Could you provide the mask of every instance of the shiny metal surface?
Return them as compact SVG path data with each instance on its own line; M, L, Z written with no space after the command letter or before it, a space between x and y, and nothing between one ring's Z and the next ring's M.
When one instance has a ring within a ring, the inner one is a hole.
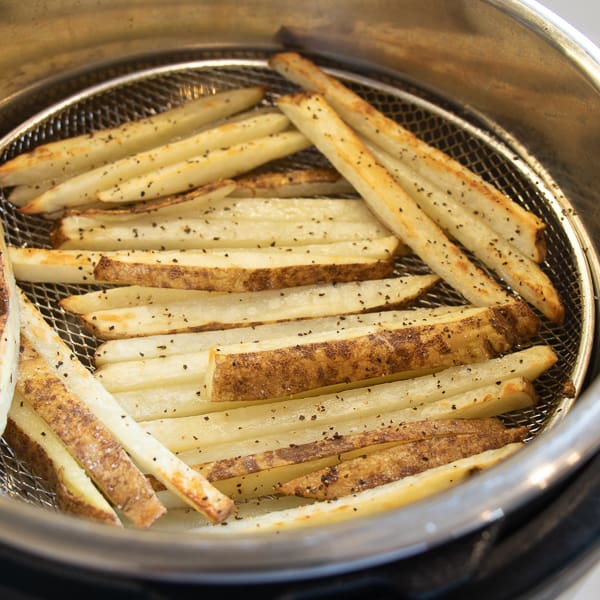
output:
M137 1L4 3L1 8L0 128L5 132L52 101L42 93L51 81L70 81L73 74L91 72L136 58L204 47L235 48L241 57L248 48L275 49L285 42L313 55L339 59L358 73L368 73L370 64L431 90L506 132L524 154L536 157L538 169L558 199L564 193L579 212L573 219L580 246L591 249L600 227L600 211L594 198L600 179L595 163L600 147L600 63L598 50L574 40L537 11L535 3L500 1L430 1L371 2L367 11L364 2L243 2L169 2ZM593 361L586 381L587 389L566 418L504 464L448 493L405 509L320 530L262 538L208 540L198 536L169 537L153 532L115 531L45 511L0 496L0 528L2 539L25 549L66 562L148 577L205 581L278 579L344 571L414 554L496 520L565 477L600 447L595 422L600 415L598 365ZM597 285L599 271L595 251L585 253Z

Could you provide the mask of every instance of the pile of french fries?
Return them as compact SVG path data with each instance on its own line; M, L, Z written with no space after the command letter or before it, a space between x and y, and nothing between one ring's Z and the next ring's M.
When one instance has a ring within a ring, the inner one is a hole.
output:
M536 404L535 381L559 360L554 350L538 339L542 319L562 323L563 304L542 266L545 256L544 223L453 159L422 141L295 52L273 55L270 66L304 91L281 97L266 107L264 88L231 89L120 127L47 144L0 165L0 184L22 214L53 221L47 247L3 247L3 355L16 357L1 364L1 406L8 416L4 434L11 447L53 486L59 506L65 511L115 525L226 532L269 531L330 522L400 506L447 488L515 453L531 435L525 427L508 427L500 416ZM94 372L87 369L13 280L32 283L94 285L94 290L60 298L60 307L98 340ZM283 170L281 159L310 148L321 153L331 168ZM451 287L465 302L432 308L418 301L441 284ZM428 273L403 272L404 256L418 256Z

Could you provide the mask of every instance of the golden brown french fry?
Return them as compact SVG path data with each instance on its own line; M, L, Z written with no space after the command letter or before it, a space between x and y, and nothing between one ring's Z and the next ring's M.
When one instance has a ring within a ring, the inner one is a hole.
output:
M564 307L554 285L538 264L497 234L479 215L474 214L436 185L416 180L409 166L372 144L366 145L381 163L398 181L415 200L424 212L453 238L457 240L474 254L480 261L491 269L523 298L529 302L548 318L557 323L562 323L564 316Z
M355 382L402 372L423 369L435 369L487 359L508 351L538 332L539 321L521 301L503 306L481 308L477 313L466 316L452 314L445 319L434 324L408 327L391 323L373 327L362 327L346 331L332 339L330 334L317 334L301 339L279 339L252 345L247 344L216 348L210 351L206 380L208 398L214 401L224 401L280 398L335 384Z
M408 442L383 449L341 462L332 466L317 470L285 482L275 487L278 493L301 496L321 500L329 500L353 494L369 489L486 451L498 448L510 443L522 442L527 438L529 430L525 427L489 432L452 433Z
M107 203L137 202L181 192L222 179L234 177L252 170L268 162L282 158L308 148L311 144L300 132L291 130L241 143L222 149L209 150L180 162L154 170L138 177L134 177L98 193L98 199Z
M215 330L321 316L346 314L388 308L409 303L432 288L438 281L436 276L424 275L328 284L318 284L252 292L245 292L213 297L204 297L160 304L102 310L84 314L80 317L84 326L100 339L112 339L190 331Z
M3 226L0 222L0 358L0 436L6 425L7 416L13 397L17 375L20 321L18 305L18 297L13 268L5 241Z
M301 337L311 333L323 331L339 331L355 326L379 324L385 321L401 322L408 325L426 322L440 315L467 310L472 306L442 306L434 308L410 308L403 310L387 310L355 314L346 314L349 308L338 304L340 299L330 298L331 302L341 307L338 315L330 317L314 317L315 312L295 313L287 321L251 326L245 326L199 332L186 332L174 334L162 334L107 341L97 347L94 358L96 366L125 361L148 359L206 350L218 345L236 344L280 337L295 336ZM85 294L72 298L80 300L73 311L78 314L113 308L129 307L156 302L136 302L134 297L123 304L112 306L112 295L107 300L106 305L102 303L102 297L92 296L89 305ZM343 297L346 301L352 296L350 286L368 287L368 282L346 284L338 284L335 288L348 291ZM386 302L393 303L393 296L390 295ZM127 293L127 288L116 288L112 291L122 290ZM130 292L137 295L137 287ZM195 290L186 293L197 294ZM310 297L303 302L309 303ZM387 289L384 296L389 296ZM158 288L141 288L151 290Z
M346 87L338 80L328 75L313 63L293 52L286 52L273 56L269 64L282 75L306 89L321 93L327 101L351 127L394 156L401 156L403 161L410 164L423 179L437 185L475 214L482 215L490 226L532 260L540 262L544 259L546 250L544 233L545 225L536 215L526 210L465 166L421 140L399 124L386 117L367 102Z
M278 531L292 530L301 527L318 526L332 523L355 517L360 517L399 507L440 492L458 484L484 469L490 468L510 456L522 447L522 443L515 443L466 458L369 490L328 502L316 502L295 508L271 511L266 514L227 522L227 527L206 529L197 529L216 535L229 535L239 533L271 533Z
M275 197L296 197L344 195L355 194L354 188L333 169L320 168L286 170L285 172L272 172L237 178L237 188L232 192L231 197L258 197L262 198Z
M209 151L251 141L258 138L282 132L289 126L289 120L278 112L248 114L245 119L222 123L189 136L127 156L84 172L62 182L39 195L20 210L25 213L51 212L69 207L95 203L100 192L134 178L143 176L147 173L202 154Z
M19 155L0 166L0 185L7 186L35 183L68 173L73 173L94 167L144 149L161 144L209 123L246 109L260 101L264 95L264 89L258 86L227 91L189 101L182 105L163 112L115 127L96 131L92 133L48 143L34 149L30 152Z
M19 393L15 391L15 397L10 409L4 438L17 457L25 462L37 476L41 477L55 494L58 508L64 512L107 524L120 527L121 523L115 511L94 485L83 469L72 456L42 418L29 406Z
M305 93L292 96L280 97L277 101L279 107L328 159L341 174L354 186L375 214L435 272L474 305L485 306L507 302L510 296L506 290L474 264L418 206L385 168L381 166L355 133L342 120L320 94Z
M138 527L147 527L166 512L165 507L161 504L144 476L133 463L123 448L77 395L69 391L59 377L32 347L27 331L23 331L21 339L21 355L19 363L19 373L16 387L23 399L27 401L64 444L73 457L86 471L104 495Z
M186 465L153 437L148 435L130 416L126 414L114 399L75 356L71 350L52 328L48 325L36 307L21 292L19 305L22 320L21 327L29 332L31 343L35 350L54 370L65 384L69 391L80 397L111 433L123 446L138 466L145 472L152 474L170 490L191 506L206 516L209 521L216 523L223 521L234 510L233 502L208 483L206 479Z
M436 438L442 436L474 434L488 435L492 437L506 428L498 418L486 419L453 419L409 422L375 429L350 435L343 435L298 445L287 446L263 452L240 456L235 456L192 466L201 472L211 481L227 479L288 465L307 462L327 457L337 457L336 463L347 454L359 450L364 451L370 447L372 452L390 443L405 445L420 440Z
M398 239L393 236L374 240L309 245L300 247L274 247L253 249L223 249L168 251L132 251L102 255L94 267L94 278L98 281L127 284L224 292L257 291L331 282L342 282L389 277L393 272L395 256L399 247Z

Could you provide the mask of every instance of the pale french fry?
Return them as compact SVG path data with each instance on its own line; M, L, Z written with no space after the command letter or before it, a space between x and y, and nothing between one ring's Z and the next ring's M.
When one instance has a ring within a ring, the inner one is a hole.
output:
M278 511L272 511L264 515L228 521L227 527L210 529L200 526L197 530L217 535L229 535L239 533L272 533L276 531L292 530L299 527L324 525L359 516L364 516L396 508L443 491L462 482L480 471L491 467L508 458L524 445L516 442L498 449L491 450L438 467L410 477L350 496L328 502L316 502L299 507Z
M43 479L55 493L58 507L64 512L107 524L120 527L121 523L116 513L85 472L46 423L25 401L16 391L15 397L10 409L6 428L4 432L4 438L18 458L26 462L33 472Z
M205 414L219 410L223 410L247 406L257 402L246 402L218 403L210 402L205 396L203 382L199 384L193 382L176 384L155 385L151 388L146 387L122 391L111 392L113 396L130 416L138 421L188 416Z
M311 62L297 54L289 52L275 55L270 59L270 66L287 78L306 89L321 93L346 122L353 128L394 156L401 156L403 161L410 163L420 176L441 187L467 208L486 219L489 225L531 259L540 263L545 256L544 224L537 216L526 210L465 166L421 140L399 124L386 117L336 79L328 75Z
M77 395L69 391L59 377L33 348L26 329L22 334L21 345L21 358L19 362L19 374L16 387L23 399L27 401L64 444L73 457L86 471L104 495L138 527L147 527L164 513L166 509L159 501L145 477L133 463L123 448Z
M121 286L68 296L60 300L60 304L65 310L74 314L83 314L95 311L175 302L214 299L219 295L223 296L225 293L200 290L184 290L143 286Z
M231 219L222 219L199 215L176 215L164 217L152 215L123 219L119 222L112 217L90 217L78 215L64 218L57 222L51 233L51 242L54 247L62 249L81 249L98 251L125 250L165 250L219 248L246 248L250 250L275 246L298 246L379 238L391 235L371 214L367 213L353 221L313 220L306 215L302 221L281 221L275 213L251 221L231 215Z
M330 161L339 172L354 186L375 214L435 272L470 302L482 306L508 302L510 296L506 290L474 264L418 206L385 168L381 166L353 131L341 119L321 95L313 93L306 93L293 96L280 97L277 101L279 107Z
M452 237L456 239L492 270L523 298L529 302L553 322L561 323L564 318L564 307L556 289L550 279L542 270L539 265L497 234L479 215L475 215L460 202L437 186L428 182L423 183L415 179L411 167L371 144L366 145L384 167L389 171L416 201L425 213Z
M437 402L446 397L456 397L476 388L488 386L514 377L534 381L553 366L558 359L551 347L540 345L511 353L499 358L458 367L451 367L440 372L410 379L306 398L279 401L228 415L223 411L211 414L209 419L191 417L180 422L189 424L189 429L196 435L202 430L203 447L179 454L188 464L195 464L270 450L334 437L336 433L346 435L390 425L382 415L397 413L413 421L420 419L410 417L417 407L428 402ZM245 427L236 435L226 426L234 420L249 423L256 418L256 424L277 428L274 433ZM481 405L491 410L487 416L494 416L511 410L509 403L492 401ZM466 410L471 397L462 409L451 401L448 418L458 418L461 411ZM204 437L213 422L217 425L212 441ZM350 427L339 432L339 424L350 421ZM239 443L232 439L233 434L241 437ZM267 415L265 409L275 410ZM364 424L368 418L370 426Z
M451 433L447 435L417 440L383 449L341 462L332 466L322 468L286 481L275 488L278 493L307 497L322 500L329 500L357 493L372 488L489 450L496 449L505 445L524 441L528 435L527 427L506 429L496 432Z
M155 358L205 350L215 346L250 342L278 337L296 336L300 337L322 331L341 331L349 327L378 324L385 321L400 322L408 325L426 322L440 315L468 310L471 306L441 306L434 308L411 308L403 310L388 310L355 314L345 314L343 306L340 313L332 317L303 317L298 313L292 320L260 325L252 325L200 332L152 335L107 341L99 345L94 356L96 366L124 361ZM91 311L84 310L88 305L85 295L73 297L81 299L80 310L72 311L81 314ZM91 304L93 310L102 310L114 307ZM125 306L140 306L142 302L127 304ZM340 284L336 287L344 288L348 284ZM352 285L366 285L357 283ZM392 297L387 301L392 302Z
M232 294L224 296L198 298L192 300L119 309L102 310L84 314L80 317L84 326L100 339L113 339L189 331L223 329L313 317L354 313L397 306L412 301L433 287L439 281L435 276L423 275L330 284L319 284Z
M0 185L7 186L36 183L67 173L73 173L94 167L120 158L126 155L161 144L209 123L246 109L259 102L264 97L264 89L259 87L252 87L222 92L190 101L182 105L158 114L112 128L44 144L27 153L22 154L0 166Z
M391 323L348 330L332 339L330 333L308 335L299 342L297 338L277 339L256 344L219 347L211 350L206 377L207 394L212 401L223 401L280 398L335 384L354 382L401 372L426 369L435 369L487 359L508 351L538 332L539 322L521 302L503 306L483 308L467 316L452 314L433 324L407 326Z
M20 321L18 305L18 297L13 268L5 241L4 230L0 222L0 358L0 436L6 425L7 416L13 397L17 376L17 372L20 331Z
M22 207L21 211L28 214L54 211L96 202L98 193L129 180L185 160L201 155L205 152L251 141L258 138L282 132L289 126L289 120L278 112L271 112L248 116L243 120L236 119L231 122L225 122L190 136L134 154L84 172L64 181L44 192Z
M208 483L205 478L186 465L154 438L150 436L128 415L122 409L114 399L74 355L70 349L58 335L45 321L33 304L21 292L19 304L23 327L29 332L34 349L50 364L65 383L69 390L79 396L124 447L139 467L159 480L169 489L194 508L205 515L210 522L215 523L223 521L233 511L233 502Z
M284 172L273 172L250 176L237 178L237 189L230 195L234 197L292 197L346 195L356 193L353 187L333 169L317 168L310 169L288 170Z
M172 251L133 251L101 256L94 268L94 279L110 283L132 284L185 289L196 289L221 292L257 291L332 282L342 282L389 277L394 270L394 259L399 246L397 238L391 237L382 239L309 245L301 247L279 247L253 249L219 249Z
M221 150L210 150L183 161L149 172L142 176L132 178L98 193L98 199L107 203L138 202L189 190L221 179L234 177L252 170L266 163L306 149L312 144L299 131L288 131L230 146Z
M94 268L101 256L99 252L74 250L53 250L38 248L26 248L8 247L8 253L16 280L29 282L44 283L87 284L106 283L106 281L98 282L94 276Z

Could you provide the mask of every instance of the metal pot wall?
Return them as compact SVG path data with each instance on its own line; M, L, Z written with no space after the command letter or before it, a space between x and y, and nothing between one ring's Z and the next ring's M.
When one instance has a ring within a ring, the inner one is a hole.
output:
M209 0L194 2L64 0L60 2L4 2L0 10L0 132L5 133L58 99L49 93L58 84L72 93L107 74L124 73L134 60L180 55L213 48L238 52L241 57L248 48L269 52L289 45L315 57L333 59L360 73L377 72L397 74L503 128L527 155L536 157L540 171L568 198L579 214L574 220L595 283L600 272L594 246L600 230L600 212L595 196L600 186L600 175L596 163L600 150L600 50L568 34L533 2L490 0L317 1L293 2ZM582 396L563 420L505 463L452 491L403 509L325 528L277 535L221 539L130 531L114 531L0 496L0 542L33 555L74 566L143 578L209 583L262 582L330 575L413 557L487 528L531 504L567 479L600 449L600 437L596 424L600 416L598 362L592 359ZM598 335L590 331L596 347Z

